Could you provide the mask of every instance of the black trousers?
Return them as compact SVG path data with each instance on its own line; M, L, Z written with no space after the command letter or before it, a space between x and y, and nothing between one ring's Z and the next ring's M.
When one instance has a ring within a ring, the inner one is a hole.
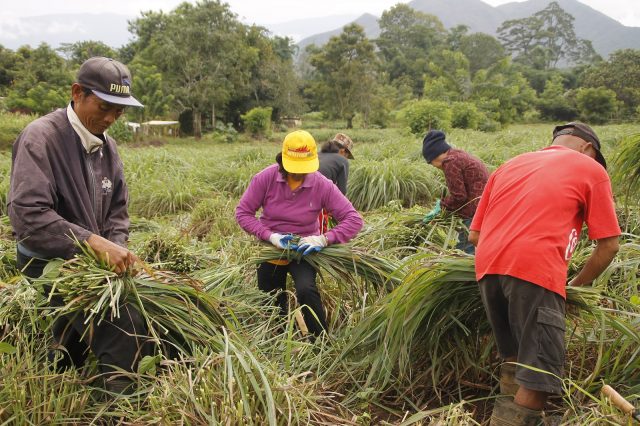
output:
M319 292L316 283L316 271L310 264L301 259L300 263L292 262L287 265L276 265L266 262L259 265L257 270L258 286L260 290L273 294L280 292L277 296L277 303L281 310L281 315L286 315L288 311L287 297L285 292L287 273L291 274L293 279L298 303L302 306L302 311L306 325L311 333L317 336L327 329L326 317Z
M68 315L57 318L52 327L54 341L61 350L62 358L57 365L60 370L73 366L79 367L83 365L90 349L98 360L101 372L105 374L113 373L117 368L130 372L136 371L138 362L142 357L153 354L153 344L149 341L145 322L137 309L130 304L120 305L120 317L111 319L107 315L98 326L95 322L85 323L85 317L81 313ZM27 257L18 251L17 258L18 267L29 277L36 278L40 276L47 261ZM60 297L52 297L51 306L56 307L65 305Z

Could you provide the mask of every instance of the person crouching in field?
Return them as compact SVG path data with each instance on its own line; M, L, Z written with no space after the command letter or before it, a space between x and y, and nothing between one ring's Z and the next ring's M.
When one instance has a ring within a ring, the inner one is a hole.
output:
M115 141L104 132L123 114L126 107L143 107L132 95L131 76L126 65L109 58L93 57L83 63L71 88L71 100L68 105L30 123L14 142L8 201L8 214L17 243L17 265L30 278L40 277L49 259L55 258L70 259L80 250L74 241L85 243L119 273L131 268L138 259L127 247L129 230L128 197L122 162L118 154ZM50 354L58 369L81 366L91 350L98 360L99 367L104 376L107 390L118 393L132 391L135 383L117 369L131 373L136 371L139 360L153 352L147 336L146 324L135 307L125 304L119 308L122 315L98 323L85 323L84 315L58 317L52 328L56 350ZM50 295L50 305L58 307L66 305L60 296Z
M554 128L552 145L539 151L522 154L501 165L490 177L471 225L470 241L477 245L476 274L482 299L502 359L519 364L503 364L500 379L501 396L496 399L490 425L541 425L541 412L549 394L561 394L565 354L565 308L567 267L579 240L583 224L587 223L589 239L597 241L596 247L583 267L568 285L581 286L589 284L605 270L618 251L620 230L617 220L610 182L598 137L588 125L573 122Z
M423 156L428 163L444 172L447 187L449 194L442 200L437 200L435 208L426 215L423 222L427 223L437 216L443 209L461 217L465 226L459 233L457 248L473 255L476 249L468 240L468 229L489 176L489 171L481 160L461 150L453 148L447 143L443 132L438 130L431 130L426 135L423 141Z
M346 196L347 190L347 184L349 173L349 160L354 158L352 154L353 146L353 141L346 135L342 133L337 133L332 140L325 142L322 146L319 155L319 172L338 186L341 193ZM329 230L330 215L325 209L319 215L320 229L321 234Z
M295 235L301 237L297 249L304 256L321 250L331 244L349 242L363 227L363 219L334 183L317 172L319 165L316 143L312 135L305 131L299 130L288 134L283 141L282 150L276 157L277 164L269 166L254 176L236 208L236 220L245 231L264 241L268 241L279 249L291 248L291 241ZM298 302L301 306L306 326L313 335L317 336L327 329L326 316L316 283L316 270L303 258L299 263L282 261L266 262L259 265L257 272L258 286L261 290L277 295L277 302L282 314L286 315L288 308L287 298L285 293L287 273L292 274ZM319 230L318 215L324 208L338 220L338 226L324 233ZM262 215L257 219L256 213L262 207Z

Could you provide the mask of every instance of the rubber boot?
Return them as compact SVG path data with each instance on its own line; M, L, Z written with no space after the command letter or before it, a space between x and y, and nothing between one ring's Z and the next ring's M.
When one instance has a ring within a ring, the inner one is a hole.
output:
M490 422L490 426L540 426L544 425L542 418L542 411L534 410L515 404L512 397L498 397L495 403Z
M500 381L499 379L500 393L506 395L515 396L516 393L519 387L515 380L516 366L515 364L505 363L500 366Z

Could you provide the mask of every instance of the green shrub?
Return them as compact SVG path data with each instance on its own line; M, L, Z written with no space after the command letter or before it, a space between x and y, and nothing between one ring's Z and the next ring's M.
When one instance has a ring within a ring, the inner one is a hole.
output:
M134 135L133 131L127 124L125 119L122 118L117 120L111 125L107 131L108 135L115 139L119 143L125 143L133 141Z
M5 112L0 112L0 150L10 149L13 143L22 130L32 121L37 118L37 116Z
M231 123L225 123L219 120L216 124L216 128L214 131L214 139L222 141L228 143L232 143L236 141L238 136L238 133Z
M582 88L578 90L576 97L577 106L581 119L588 123L597 124L601 124L605 123L611 119L616 111L617 105L616 94L612 90L602 87L596 88Z
M253 136L269 136L271 131L271 123L272 107L266 107L264 108L253 108L241 117L245 127L245 130Z
M424 100L422 101L416 101L411 103L400 112L401 118L404 123L409 129L412 134L420 136L432 129L437 129L447 131L451 128L451 120L452 116L451 111L445 102L437 101L430 101Z
M479 112L475 104L468 102L457 102L452 104L452 125L454 128L469 129L477 129L482 118L482 113Z

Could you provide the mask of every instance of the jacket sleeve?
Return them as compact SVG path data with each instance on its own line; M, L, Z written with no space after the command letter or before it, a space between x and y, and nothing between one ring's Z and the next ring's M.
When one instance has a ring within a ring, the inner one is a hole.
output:
M268 190L267 185L267 177L262 171L253 177L248 187L241 198L235 212L236 220L240 227L248 233L253 235L262 240L268 240L271 234L270 230L260 222L255 213L262 207L264 200L264 196Z
M70 258L78 250L74 239L84 241L93 233L83 227L67 221L54 210L57 203L56 186L46 146L45 136L26 129L14 144L13 160L8 203L8 213L14 233L19 241L32 251L49 258L57 257Z
M114 160L115 164L114 166L116 171L113 184L113 191L110 204L108 208L104 229L109 233L103 237L123 247L127 246L129 234L129 226L130 224L128 212L128 190L124 176L123 164L114 148L115 157Z
M469 200L469 196L465 185L464 176L464 171L456 161L451 161L444 167L444 173L449 195L442 200L442 205L448 212L455 212L466 204Z
M349 170L349 165L348 160L344 159L347 160L343 162L338 175L337 181L337 185L340 191L343 195L347 195L347 185Z
M336 185L330 184L324 187L323 208L327 209L337 221L338 225L330 230L325 234L329 244L340 243L346 243L356 236L361 229L364 223L362 217L355 209L349 200L341 192Z

